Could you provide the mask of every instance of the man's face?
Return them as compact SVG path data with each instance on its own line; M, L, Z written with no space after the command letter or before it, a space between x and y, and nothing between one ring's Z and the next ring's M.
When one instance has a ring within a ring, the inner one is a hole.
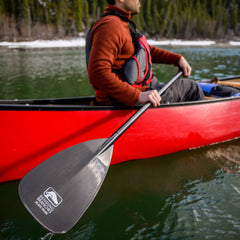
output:
M140 5L141 7L140 1L142 0L125 0L124 3L124 9L127 11L131 11L132 14L135 15L133 14L138 14L140 11Z

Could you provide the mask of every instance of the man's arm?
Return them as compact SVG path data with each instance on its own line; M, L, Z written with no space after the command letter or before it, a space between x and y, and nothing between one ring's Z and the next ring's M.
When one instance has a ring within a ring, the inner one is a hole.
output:
M171 64L181 68L183 71L183 76L185 77L189 77L191 74L191 70L192 70L190 66L186 60L182 55L178 54L162 49L152 46L151 47L151 54L153 63Z

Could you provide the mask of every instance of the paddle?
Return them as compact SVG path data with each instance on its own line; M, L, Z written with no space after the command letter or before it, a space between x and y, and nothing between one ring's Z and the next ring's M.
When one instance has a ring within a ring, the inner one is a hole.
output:
M98 139L81 143L59 152L46 160L32 170L20 181L18 190L21 201L34 218L46 229L54 233L65 233L73 227L85 212L97 194L107 173L111 160L113 148L113 143L141 116L151 105L150 101L145 104L108 139ZM176 81L183 72L179 72L176 76L167 83L159 92L160 95Z

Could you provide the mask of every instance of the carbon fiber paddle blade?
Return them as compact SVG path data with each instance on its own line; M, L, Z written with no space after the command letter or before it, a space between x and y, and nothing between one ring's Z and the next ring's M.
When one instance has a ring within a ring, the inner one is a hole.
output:
M113 149L113 145L100 155L96 155L96 151L103 143L107 139L98 139L78 144L64 150L54 155L42 163L32 170L20 181L18 190L21 201L34 218L46 229L54 233L64 233L71 229L78 221L87 209L97 194L107 173L110 163Z

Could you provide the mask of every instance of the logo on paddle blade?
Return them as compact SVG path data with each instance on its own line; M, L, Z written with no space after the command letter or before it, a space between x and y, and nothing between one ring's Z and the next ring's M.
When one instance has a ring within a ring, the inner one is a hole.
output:
M46 190L45 190L43 194L46 199L55 207L57 207L61 204L63 200L61 196L51 187L50 187Z
M34 203L36 204L38 208L40 208L45 215L47 215L53 213L56 208L63 202L63 198L51 187L48 187L43 193L38 196Z

